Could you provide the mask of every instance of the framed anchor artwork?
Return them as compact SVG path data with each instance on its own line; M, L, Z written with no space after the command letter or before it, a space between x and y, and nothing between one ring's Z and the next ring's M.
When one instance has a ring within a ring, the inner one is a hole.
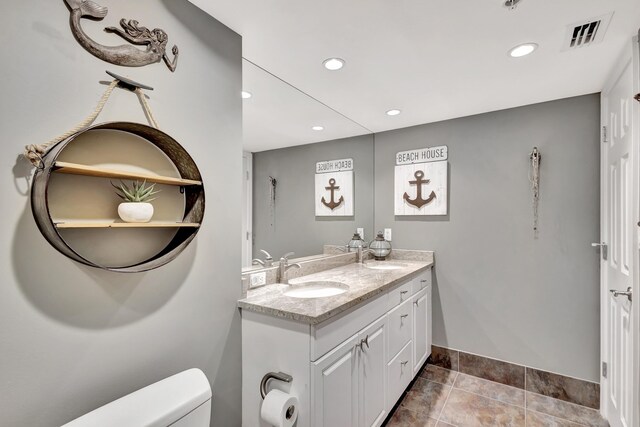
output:
M435 147L399 152L396 156L394 195L394 215L399 216L413 216L444 215L448 214L448 148L444 146Z
M343 216L354 216L354 184L353 159L340 159L336 160L324 161L316 163L315 188L315 215L336 217Z

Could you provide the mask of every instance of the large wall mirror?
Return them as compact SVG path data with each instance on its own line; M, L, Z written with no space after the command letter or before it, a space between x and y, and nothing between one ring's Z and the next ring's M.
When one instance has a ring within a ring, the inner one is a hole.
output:
M245 91L243 105L243 117L246 183L245 188L245 212L243 236L243 268L260 268L251 262L254 258L263 259L265 250L276 260L286 253L295 252L294 259L321 254L325 244L347 244L357 227L364 229L364 240L372 240L374 233L374 135L367 129L249 61L243 60L243 87ZM321 167L320 175L316 169L317 163L350 158L352 164L328 165L328 169L341 167L345 169L339 179L351 180L342 185ZM335 205L343 196L343 201L332 209L322 207L317 211L316 204L322 203L322 196L326 205Z

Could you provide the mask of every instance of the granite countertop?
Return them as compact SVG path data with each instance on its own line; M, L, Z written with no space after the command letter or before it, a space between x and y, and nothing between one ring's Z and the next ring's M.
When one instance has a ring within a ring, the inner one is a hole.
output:
M375 270L356 263L349 264L290 280L290 285L276 284L269 285L253 290L249 290L247 297L237 302L238 306L242 309L311 324L318 324L387 290L418 275L433 265L433 260L398 260L386 261L387 263L402 264L402 268L393 270ZM339 295L319 298L297 298L285 296L284 293L293 286L313 281L331 281L343 283L349 287L347 291Z

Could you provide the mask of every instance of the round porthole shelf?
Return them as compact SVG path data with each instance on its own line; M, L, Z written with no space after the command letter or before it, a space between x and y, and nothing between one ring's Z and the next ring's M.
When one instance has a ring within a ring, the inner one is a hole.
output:
M59 252L82 264L115 272L140 272L157 268L175 259L194 239L203 220L205 204L205 193L200 172L192 158L178 142L166 133L144 124L128 122L110 122L96 125L79 132L58 143L48 151L34 177L31 192L31 203L34 219L45 239ZM154 203L156 214L150 223L125 223L116 218L118 201L110 182L121 180L154 182L161 191Z

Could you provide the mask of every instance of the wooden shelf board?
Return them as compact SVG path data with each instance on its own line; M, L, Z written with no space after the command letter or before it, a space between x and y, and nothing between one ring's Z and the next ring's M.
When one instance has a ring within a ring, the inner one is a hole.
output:
M54 171L60 173L89 176L111 178L144 180L155 183L170 185L186 186L195 185L202 185L201 181L192 180L149 174L129 172L113 169L97 167L67 162L56 161L52 169Z
M83 221L77 220L75 221L62 221L58 222L54 221L56 228L61 229L97 228L197 228L201 225L197 223L163 222L133 223L118 222L106 220L102 221Z

